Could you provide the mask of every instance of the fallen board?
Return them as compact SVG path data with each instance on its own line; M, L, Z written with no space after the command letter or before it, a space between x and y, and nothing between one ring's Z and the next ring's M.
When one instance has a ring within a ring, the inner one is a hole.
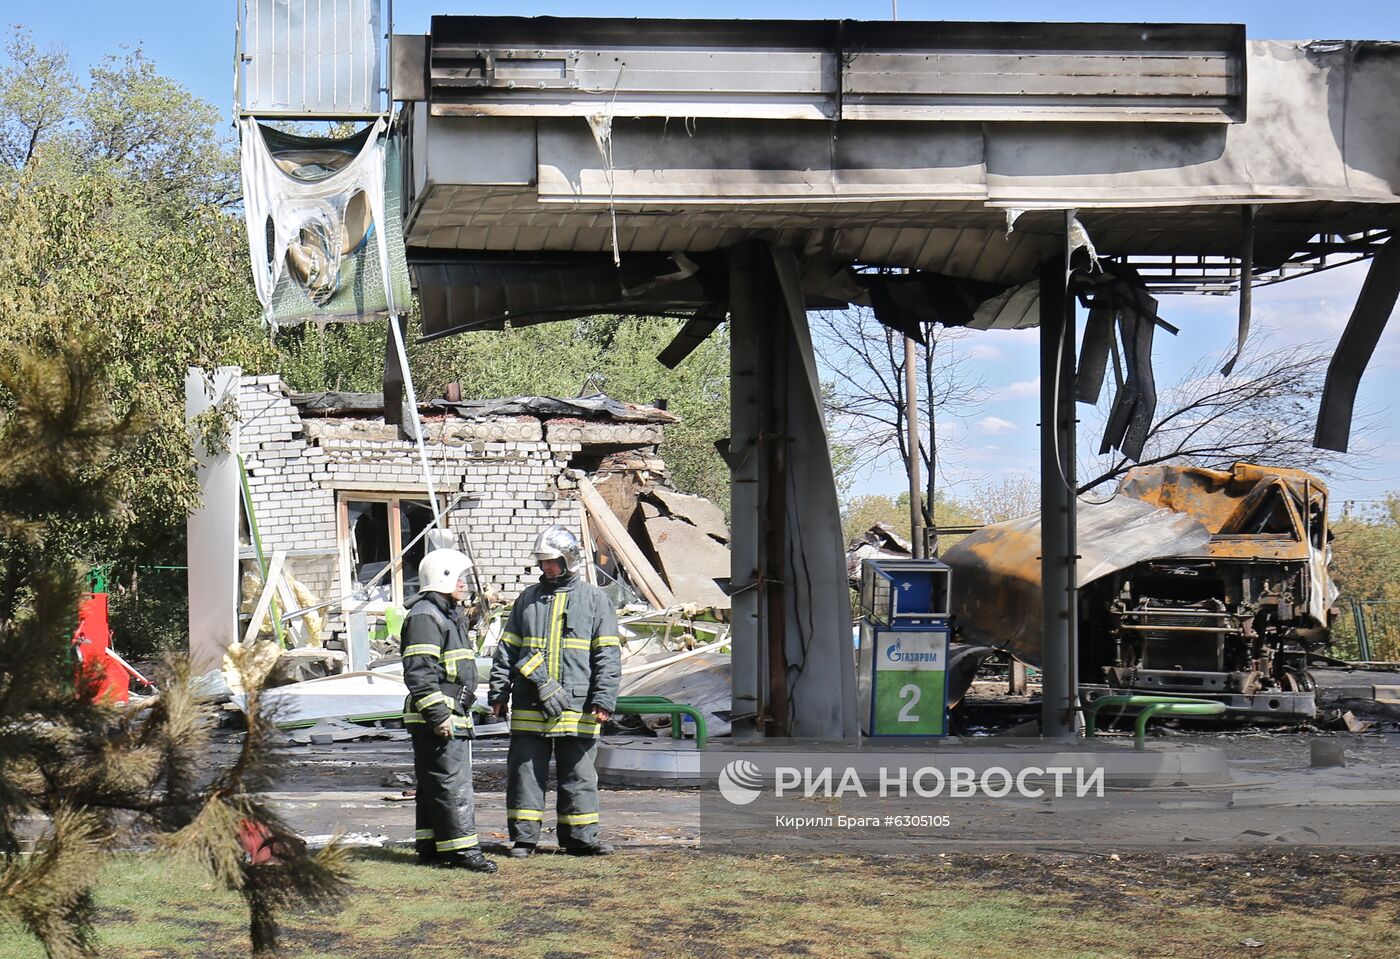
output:
M731 604L727 594L716 581L727 582L730 576L731 566L729 549L701 529L681 519L660 514L655 506L645 501L642 505L645 528L654 554L677 603L707 608L729 609Z

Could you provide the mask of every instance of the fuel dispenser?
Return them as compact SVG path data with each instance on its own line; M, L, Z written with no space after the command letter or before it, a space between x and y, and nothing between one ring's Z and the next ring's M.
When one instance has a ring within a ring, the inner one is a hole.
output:
M857 688L864 735L875 737L900 736L942 736L947 734L947 658L951 628L949 618L951 583L951 568L937 560L909 559L866 559L862 564Z

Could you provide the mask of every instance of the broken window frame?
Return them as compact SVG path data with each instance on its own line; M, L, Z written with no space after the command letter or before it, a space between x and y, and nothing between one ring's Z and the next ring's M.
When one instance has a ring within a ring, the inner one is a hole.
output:
M389 599L376 599L365 601L361 607L366 613L381 615L389 605L403 605L406 598L404 587L404 571L401 559L405 538L403 534L403 504L414 504L431 511L429 495L426 490L407 489L394 491L376 490L336 489L336 536L341 593L347 602L355 600L354 594L360 588L354 577L353 536L349 521L349 503L385 503L388 526L389 562L393 568L389 579ZM440 511L448 508L445 499L441 494L438 498Z

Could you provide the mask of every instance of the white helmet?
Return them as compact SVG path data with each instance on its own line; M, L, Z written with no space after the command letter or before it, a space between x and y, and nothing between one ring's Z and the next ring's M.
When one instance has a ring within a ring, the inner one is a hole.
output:
M427 553L418 566L420 591L431 591L450 595L460 588L459 583L472 569L472 562L467 555L457 549L444 548L433 550Z
M568 529L561 525L553 525L542 530L537 536L532 551L532 555L537 564L542 560L553 559L562 559L569 573L576 575L581 571L582 553L578 538Z

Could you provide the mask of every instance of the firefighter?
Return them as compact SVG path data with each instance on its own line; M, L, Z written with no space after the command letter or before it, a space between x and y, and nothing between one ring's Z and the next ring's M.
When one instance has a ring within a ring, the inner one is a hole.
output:
M551 756L555 761L558 790L556 810L558 840L562 851L577 855L608 855L614 847L599 841L599 806L595 760L599 732L615 707L620 683L620 650L616 614L605 593L580 579L583 557L577 537L561 525L543 529L534 542L533 556L541 571L540 581L526 588L516 600L493 659L488 700L498 718L509 710L511 735L508 752L507 813L512 858L530 856L539 841L545 811L545 788Z
M428 551L419 565L419 592L407 600L408 611L401 633L404 681L409 690L402 716L410 731L417 787L415 845L420 863L487 873L496 872L497 865L482 855L475 827L470 761L471 715L477 681L473 647L464 628L461 602L468 598L471 560L455 548Z

